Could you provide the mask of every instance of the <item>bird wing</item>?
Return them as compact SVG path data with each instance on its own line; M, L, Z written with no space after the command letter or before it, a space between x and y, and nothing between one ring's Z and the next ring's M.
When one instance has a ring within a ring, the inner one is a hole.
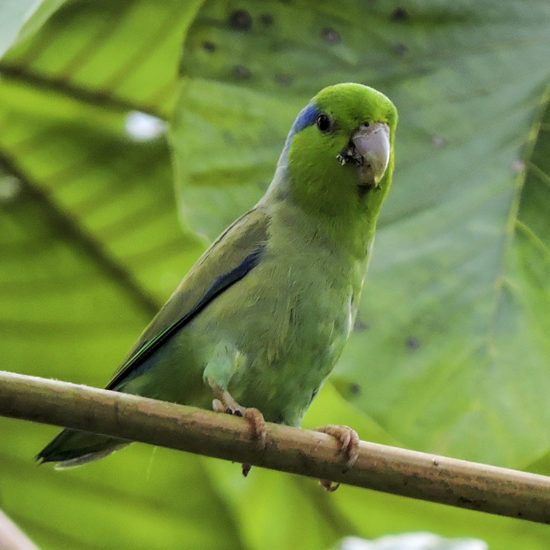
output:
M143 332L138 341L109 383L106 389L115 389L123 382L127 382L138 374L138 367L173 335L190 321L218 296L257 266L260 260L267 236L270 217L260 208L254 208L235 221L210 247L194 265L166 303Z

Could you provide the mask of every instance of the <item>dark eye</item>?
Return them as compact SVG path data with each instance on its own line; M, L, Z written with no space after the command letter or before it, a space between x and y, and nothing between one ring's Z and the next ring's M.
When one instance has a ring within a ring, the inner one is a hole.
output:
M316 120L316 124L318 128L321 132L326 132L330 130L331 125L331 121L329 116L323 113L318 116Z

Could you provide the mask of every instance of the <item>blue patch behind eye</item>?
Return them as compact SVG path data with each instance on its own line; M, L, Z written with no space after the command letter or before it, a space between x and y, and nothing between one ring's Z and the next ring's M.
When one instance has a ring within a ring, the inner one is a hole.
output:
M296 119L292 128L291 133L293 135L299 132L303 129L315 123L317 118L320 113L316 106L313 104L309 104L301 111Z

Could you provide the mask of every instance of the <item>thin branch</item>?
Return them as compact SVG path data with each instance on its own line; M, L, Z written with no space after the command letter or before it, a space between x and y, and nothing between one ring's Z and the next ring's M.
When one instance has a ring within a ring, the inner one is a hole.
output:
M132 395L0 371L0 415L69 427L249 464L441 503L544 523L550 523L550 478L543 476L365 442L360 442L360 456L354 467L345 472L335 440L326 434L274 424L267 424L267 446L261 451L250 437L250 425L245 419Z

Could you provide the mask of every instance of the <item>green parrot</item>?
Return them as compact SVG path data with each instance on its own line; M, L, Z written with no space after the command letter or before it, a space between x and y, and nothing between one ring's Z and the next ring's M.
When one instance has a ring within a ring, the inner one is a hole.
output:
M269 188L257 204L228 227L199 259L145 330L108 385L107 389L236 414L250 419L255 437L265 439L265 421L297 426L340 356L354 323L374 237L377 218L392 181L397 110L389 99L375 89L353 82L324 87L298 115L289 133ZM76 466L101 458L130 442L112 437L65 429L35 457L42 462L59 462L58 467ZM319 430L336 435L351 465L358 438L349 427L328 426Z

